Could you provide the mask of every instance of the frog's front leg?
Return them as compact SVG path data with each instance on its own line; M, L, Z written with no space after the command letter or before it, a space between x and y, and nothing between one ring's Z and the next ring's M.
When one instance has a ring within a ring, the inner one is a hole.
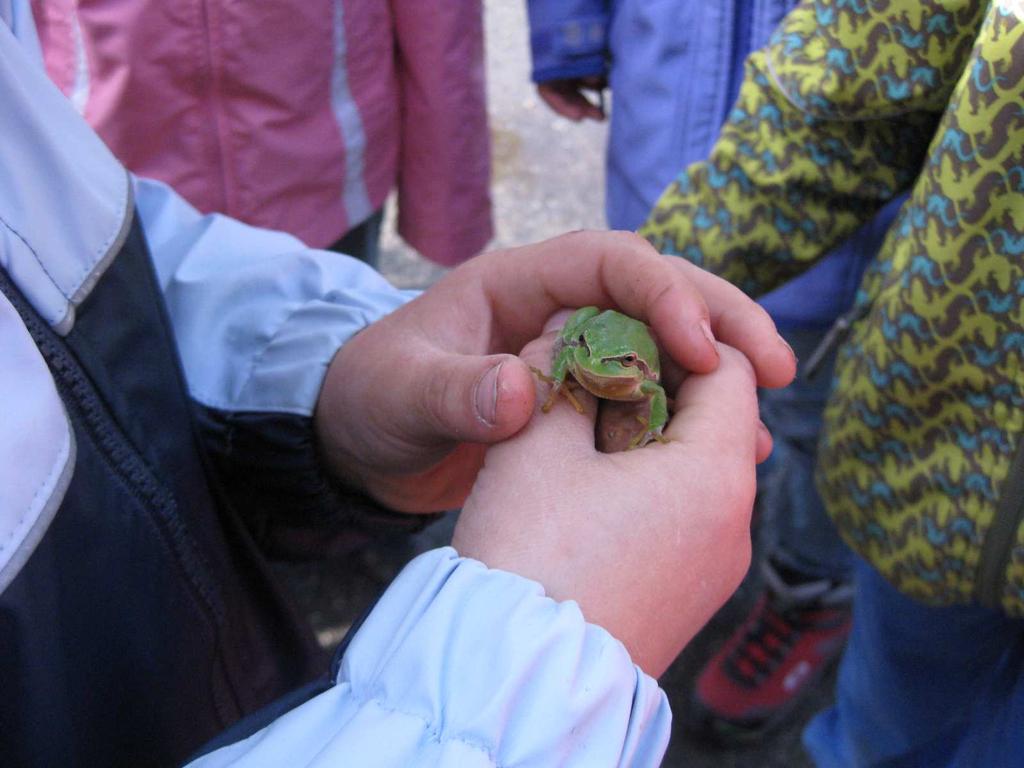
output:
M662 435L662 431L668 420L668 403L667 396L662 386L654 381L648 380L643 382L640 388L641 393L648 396L648 412L646 420L638 416L638 420L643 424L643 429L631 440L627 450L644 445L651 440L655 440L661 443L666 443L670 441Z
M572 347L564 346L555 353L552 372L550 377L535 367L531 367L532 371L543 381L551 385L548 397L541 409L543 413L549 412L560 393L568 400L579 413L584 413L585 411L582 405L572 393L568 379L569 366L572 358Z
M537 378L550 385L549 393L547 398L541 409L543 413L547 413L553 405L560 387L564 384L564 380L560 381L553 376L548 375L535 366L530 366L530 369Z

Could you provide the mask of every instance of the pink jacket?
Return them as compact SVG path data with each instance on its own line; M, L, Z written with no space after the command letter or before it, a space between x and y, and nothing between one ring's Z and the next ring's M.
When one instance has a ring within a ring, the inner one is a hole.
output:
M118 156L133 172L168 182L201 211L219 211L256 225L292 232L314 247L325 247L379 208L396 183L399 191L399 232L418 252L439 263L451 266L477 253L492 236L489 184L490 159L485 99L481 5L479 0L278 0L263 2L210 0L32 0L49 73Z

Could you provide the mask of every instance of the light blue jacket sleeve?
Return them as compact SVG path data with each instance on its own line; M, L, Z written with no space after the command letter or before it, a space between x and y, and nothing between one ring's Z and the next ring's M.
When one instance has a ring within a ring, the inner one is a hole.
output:
M157 279L162 290L203 441L221 485L250 522L250 529L265 550L288 557L327 552L361 530L415 530L427 522L424 518L388 512L367 497L337 484L322 464L312 418L326 372L337 350L353 335L416 295L393 287L373 269L355 259L336 253L310 249L291 235L252 227L222 215L201 215L163 183L133 177L135 207L147 239Z
M532 80L538 83L556 79L606 74L608 61L608 31L610 20L609 0L527 0L532 58Z
M558 603L546 597L540 585L510 573L492 570L447 548L425 553L406 567L375 607L345 652L334 687L295 709L243 741L219 749L190 764L195 768L285 765L294 767L340 765L415 767L420 766L576 766L658 766L668 742L671 717L666 697L654 681L633 664L625 648L604 630L585 622L575 602Z
M203 216L167 186L157 181L134 178L135 201L170 315L192 398L210 408L234 411L289 413L307 416L312 413L326 369L337 349L356 332L408 301L415 293L396 289L370 267L355 259L332 252L313 250L291 235L253 227L217 214Z

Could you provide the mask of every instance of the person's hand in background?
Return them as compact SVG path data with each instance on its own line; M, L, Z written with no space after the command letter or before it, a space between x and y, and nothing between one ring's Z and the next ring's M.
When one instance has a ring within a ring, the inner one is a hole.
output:
M554 112L570 120L577 122L587 119L602 121L606 118L603 93L608 84L606 78L597 76L557 79L537 84L537 90L540 97ZM595 94L596 103L588 97L588 93Z

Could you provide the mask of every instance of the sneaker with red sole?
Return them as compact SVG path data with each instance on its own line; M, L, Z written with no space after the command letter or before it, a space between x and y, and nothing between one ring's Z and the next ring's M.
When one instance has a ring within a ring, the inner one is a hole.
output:
M749 616L698 675L687 726L703 735L722 741L742 741L760 738L786 720L805 692L825 674L840 655L850 631L852 585L825 580L788 583L770 563L764 562L766 589Z

